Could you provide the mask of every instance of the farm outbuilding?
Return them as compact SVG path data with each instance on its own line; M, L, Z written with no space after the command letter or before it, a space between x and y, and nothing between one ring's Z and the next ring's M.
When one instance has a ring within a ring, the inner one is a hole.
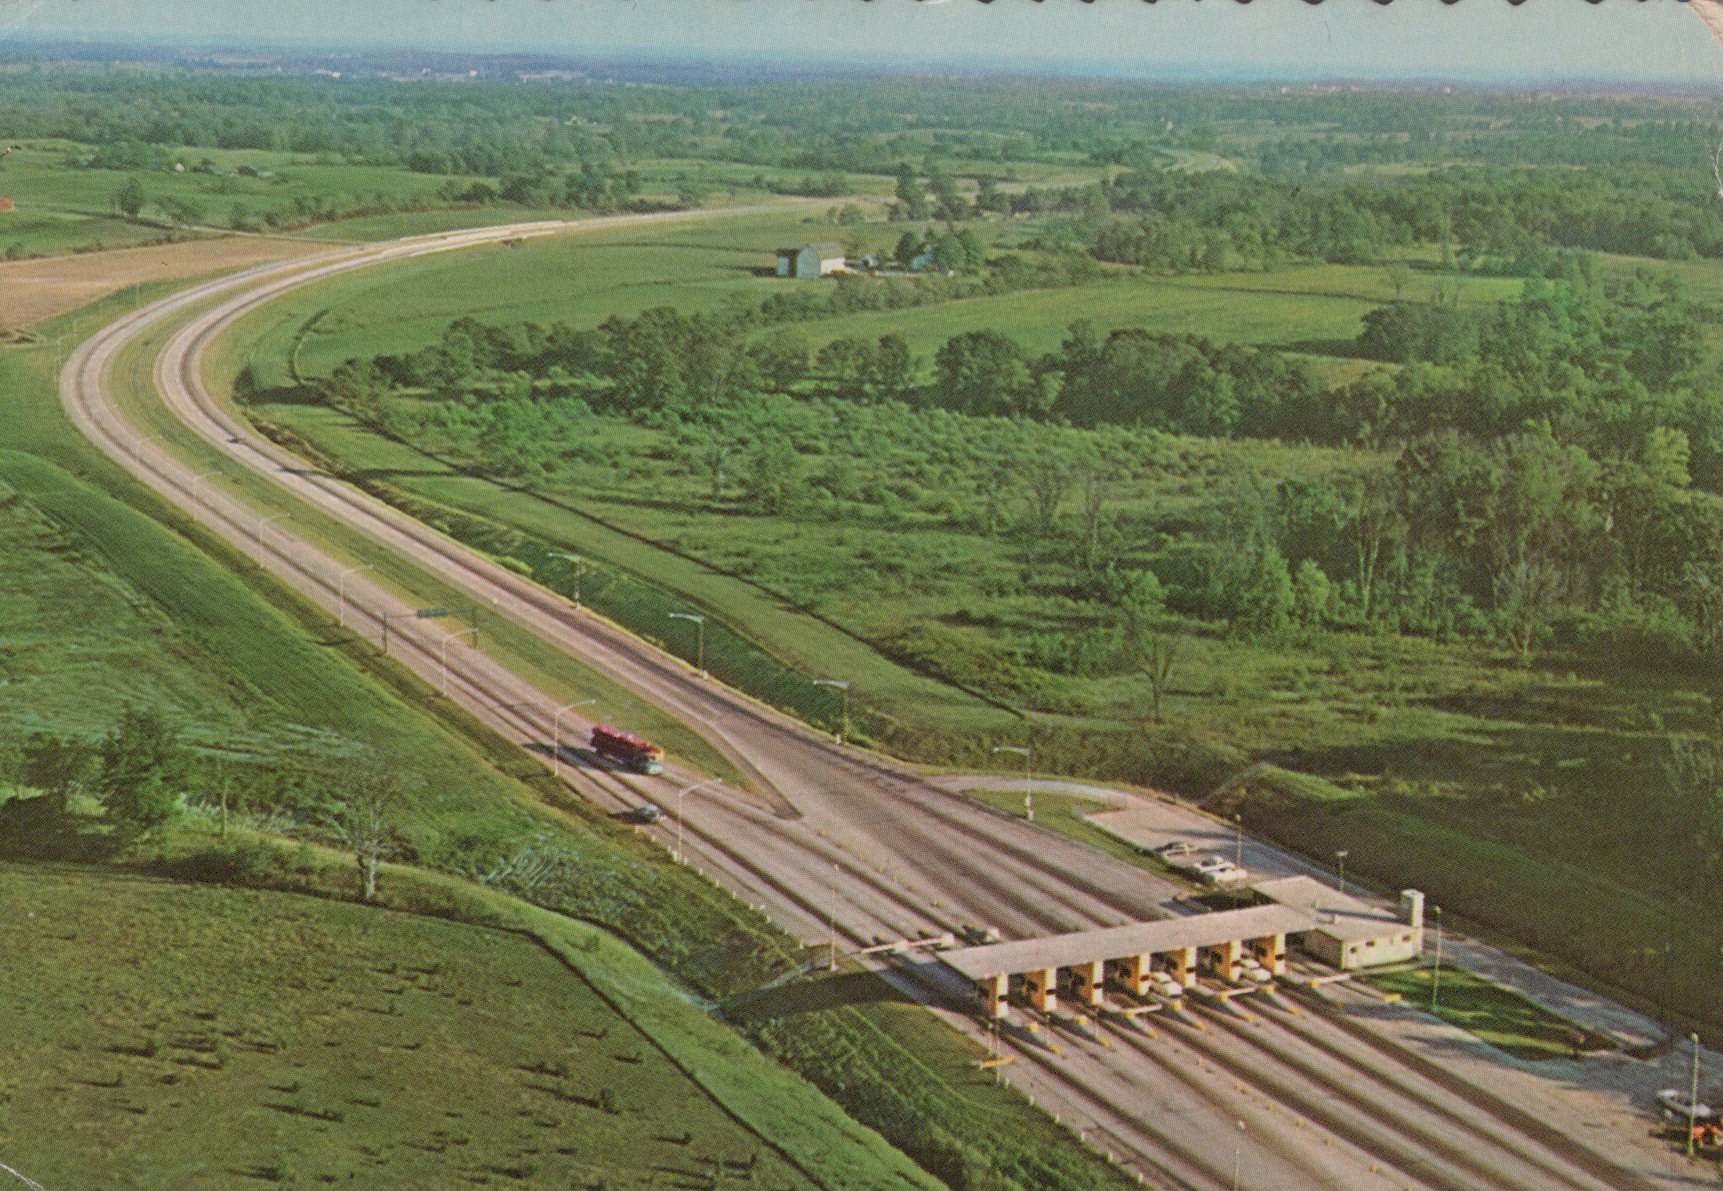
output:
M829 242L779 247L777 251L776 275L782 277L815 278L846 269L845 255L841 245Z

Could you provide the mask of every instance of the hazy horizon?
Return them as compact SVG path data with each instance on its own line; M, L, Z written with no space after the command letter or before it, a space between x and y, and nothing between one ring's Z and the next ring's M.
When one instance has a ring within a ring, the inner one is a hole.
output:
M428 51L777 64L792 67L1056 74L1154 81L1289 81L1348 80L1416 83L1695 86L1723 83L1723 53L1695 14L1679 1L1553 0L1514 8L1501 0L1445 5L1433 0L1397 0L1391 5L1287 0L1201 5L1185 0L1149 5L1127 0L976 3L972 0L836 0L816 6L808 0L371 0L363 8L313 0L267 9L222 0L0 0L0 50L25 54L43 39L298 51Z

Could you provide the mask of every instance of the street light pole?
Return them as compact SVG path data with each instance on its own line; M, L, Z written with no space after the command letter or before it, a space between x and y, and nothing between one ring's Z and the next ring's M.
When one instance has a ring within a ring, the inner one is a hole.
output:
M584 569L584 559L580 554L553 551L548 553L548 557L558 558L572 561L575 565L574 570L575 577L574 594L574 602L577 608L582 607L582 581Z
M1234 817L1235 823L1235 866L1242 869L1242 814L1235 813Z
M1698 1101L1700 1056L1700 1039L1696 1032L1689 1035L1693 1048L1693 1057L1689 1109L1689 1127L1686 1148L1687 1157L1691 1159L1694 1154L1696 1120Z
M470 634L476 634L478 630L474 627L470 626L465 628L453 630L444 635L439 642L440 680L441 693L446 695L448 686L448 674L446 657L448 644L453 640L459 637Z
M264 542L264 532L268 525L278 521L291 519L292 513L279 513L262 519L259 523L257 533L257 542L259 550L263 550Z
M849 731L849 700L850 684L847 680L815 679L812 684L840 689L842 693L841 727L836 742L840 745L845 744Z
M829 971L836 972L837 968L837 884L839 876L839 867L835 860L832 864L832 878L830 890L829 918L830 922L830 948Z
M704 660L704 626L706 618L702 615L690 613L673 612L668 614L671 618L688 620L694 622L697 627L697 666L703 679L707 676Z
M1025 816L1027 822L1034 822L1032 799L1032 780L1031 775L1032 749L1024 746L996 746L991 751L996 754L1001 753L1022 754L1025 763L1024 794Z
M367 565L351 567L341 572L338 577L339 604L338 623L341 627L345 627L346 587L347 579L354 574L375 569L376 564L367 564Z
M560 765L562 748L561 743L560 727L562 716L569 711L579 707L594 704L598 701L594 698L577 701L557 709L553 713L553 774L560 779L561 774Z
M1237 1132L1235 1136L1234 1167L1232 1185L1232 1191L1240 1191L1242 1136L1246 1129L1245 1121L1241 1120L1236 1120Z
M1441 910L1440 906L1432 906L1435 923L1436 944L1435 949L1435 962L1433 974L1430 1009L1432 1014L1436 1013L1438 1006L1439 985L1441 972L1442 944Z
M675 858L678 864L684 863L683 841L684 837L684 801L687 795L720 783L720 779L710 779L691 785L679 790L677 804L677 826Z
M1336 852L1339 868L1339 880L1338 889L1340 894L1344 895L1345 891L1345 861L1350 851L1342 849Z

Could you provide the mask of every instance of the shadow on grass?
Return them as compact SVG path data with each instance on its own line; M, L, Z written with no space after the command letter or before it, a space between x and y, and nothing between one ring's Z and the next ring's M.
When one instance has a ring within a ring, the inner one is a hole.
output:
M739 1024L855 1006L884 1003L912 1004L909 998L871 972L841 972L833 974L823 972L740 1000L726 1010L726 1016Z

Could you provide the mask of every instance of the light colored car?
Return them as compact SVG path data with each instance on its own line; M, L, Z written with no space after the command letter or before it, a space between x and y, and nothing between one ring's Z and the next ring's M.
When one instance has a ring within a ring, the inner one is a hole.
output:
M1249 871L1228 861L1223 861L1220 865L1200 870L1200 874L1206 883L1217 886L1238 884L1247 881L1250 876Z
M1152 985L1153 991L1165 998L1172 999L1178 999L1185 995L1186 990L1181 983L1169 977L1156 977Z
M1241 966L1241 974L1245 980L1253 983L1264 984L1271 982L1273 978L1272 973L1265 967L1258 963L1246 963Z
M1693 1104L1687 1091L1682 1089L1665 1089L1658 1092L1656 1097L1660 1113L1666 1121L1684 1124L1690 1119L1702 1122L1709 1121L1714 1115L1712 1107L1705 1103Z
M637 812L637 817L641 822L649 824L659 822L663 817L663 811L655 804L649 802L642 805Z
M1152 850L1153 854L1167 860L1180 858L1192 855L1196 849L1188 840L1175 840L1157 846Z
M1199 858L1187 866L1200 874L1204 874L1223 868L1233 867L1232 863L1218 856L1208 855Z

